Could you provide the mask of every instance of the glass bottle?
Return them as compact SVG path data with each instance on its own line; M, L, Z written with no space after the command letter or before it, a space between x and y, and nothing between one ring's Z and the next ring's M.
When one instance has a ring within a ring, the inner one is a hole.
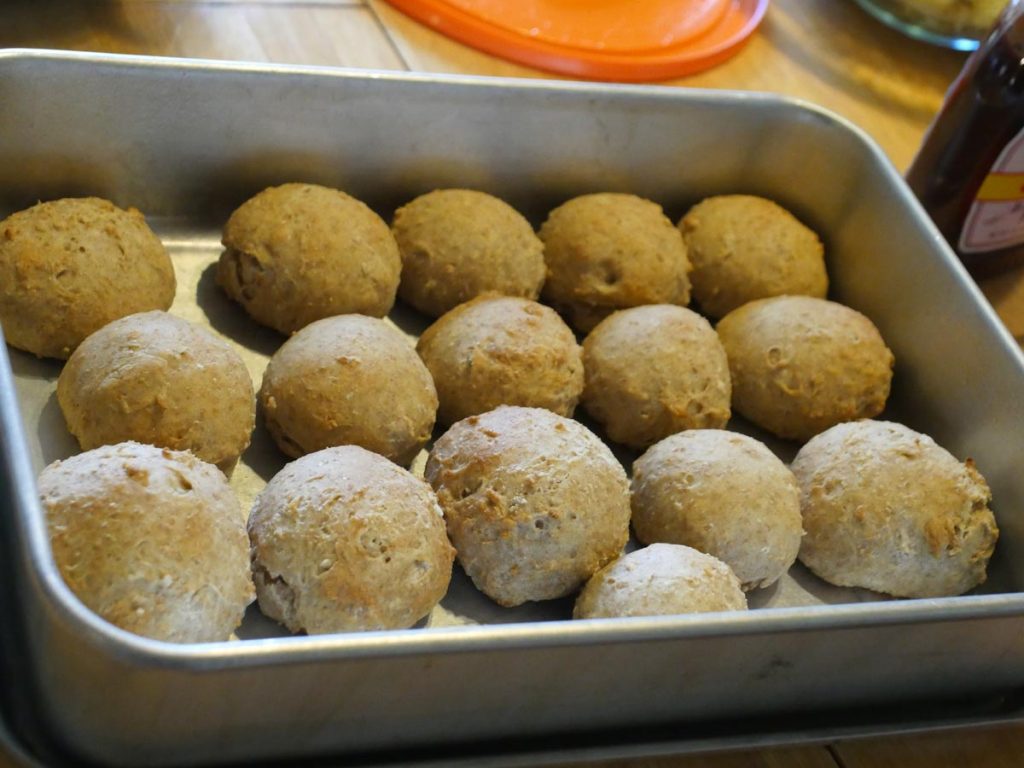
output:
M970 58L948 92L943 106L927 132L923 144L907 173L907 181L961 260L976 275L989 274L1024 262L1024 0L1011 0L988 36Z

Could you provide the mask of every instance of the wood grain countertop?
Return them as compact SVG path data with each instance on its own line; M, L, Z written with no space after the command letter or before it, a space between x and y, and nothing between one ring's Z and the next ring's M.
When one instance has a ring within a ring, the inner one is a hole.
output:
M539 78L550 75L509 63L458 44L413 21L380 0L8 0L0 4L0 47L36 47L270 62ZM849 0L774 0L759 31L735 57L714 69L669 84L691 87L769 91L805 99L840 113L874 137L900 171L907 167L947 88L966 60L964 55L912 41L880 25ZM840 742L822 746L765 749L700 756L652 758L601 763L619 768L938 768L1017 768L1024 764L1024 724ZM1024 338L1024 269L984 282L982 288L1014 335Z

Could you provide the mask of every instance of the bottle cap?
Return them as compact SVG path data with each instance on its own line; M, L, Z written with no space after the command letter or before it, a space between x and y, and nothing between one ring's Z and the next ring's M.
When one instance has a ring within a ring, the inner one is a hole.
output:
M492 54L541 69L581 78L633 82L669 79L707 69L729 58L741 47L763 18L769 0L389 0L396 8L445 35Z

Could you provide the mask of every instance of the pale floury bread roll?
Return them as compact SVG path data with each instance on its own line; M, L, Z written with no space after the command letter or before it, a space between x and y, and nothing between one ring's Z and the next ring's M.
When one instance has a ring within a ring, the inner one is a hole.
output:
M458 559L476 587L504 607L567 596L622 551L628 537L629 508L628 483L625 472L608 448L582 425L543 409L506 406L456 423L433 445L424 474L437 493Z
M671 436L654 445L634 463L631 490L632 522L637 538L644 543L664 542L686 545L719 558L731 567L745 590L768 586L785 574L796 559L802 535L799 489L791 470L762 443L738 433L709 429L688 431Z
M339 314L356 313L379 317L386 315L393 305L400 275L401 261L396 243L386 223L364 203L340 191L316 185L292 183L266 189L243 204L231 216L224 228L222 241L225 248L218 265L216 280L229 297L240 303L255 320L287 335L317 320Z
M657 204L634 195L615 193L600 193L581 196L568 201L551 212L540 230L547 270L543 298L567 317L571 325L581 332L588 332L602 319L618 309L650 304L688 305L690 299L689 262L681 235Z
M823 245L818 235L798 220L788 211L770 200L750 195L723 195L705 199L689 210L679 223L693 267L690 277L694 297L705 314L717 318L752 300L781 295L805 295L824 298L828 288Z
M584 379L582 353L574 335L554 310L528 299L484 294L446 313L423 333L416 348L433 377L439 400L438 422L449 425L463 418L485 412L503 404L546 408L568 418L572 415L583 388Z
M42 203L11 215L0 223L0 320L7 343L41 357L67 358L83 339L115 319L140 312L169 308L175 295L176 281L170 257L139 211L134 209L122 210L109 201L96 198L71 198Z
M399 296L418 310L433 317L438 317L458 305L486 292L537 299L545 276L542 243L527 220L512 207L498 198L480 191L461 189L441 189L422 195L396 211L391 227L403 258Z
M737 578L726 564L714 557L683 545L660 543L627 554L602 569L590 579L576 600L573 616L577 619L647 616L747 610L747 601Z
M58 378L57 397L70 431L84 449L131 440L179 450L190 450L202 460L224 466L236 460L249 444L254 425L255 401L252 382L243 360L228 343L200 327L160 310L128 316L110 323L88 337L72 355Z
M688 309L669 305L652 305L620 311L605 319L588 335L583 344L585 381L582 404L593 418L603 425L610 440L634 447L643 448L684 429L724 427L730 417L731 382L726 354L714 330L706 320Z
M223 474L216 467L198 460L192 454L129 442L91 450L47 467L39 476L38 487L57 567L68 586L85 605L111 623L136 634L173 642L225 641L238 626L254 594L249 568L249 550L242 512Z
M763 428L782 438L805 440L837 423L876 416L883 411L890 391L894 358L875 325L862 314L846 306L822 299L802 296L783 296L750 302L726 315L716 329L727 354L732 383L732 409Z
M867 420L837 425L809 441L800 451L791 466L801 488L801 505L806 533L799 555L801 562L826 581L840 586L861 587L901 597L935 597L961 594L986 581L986 569L998 537L997 524L988 505L992 497L987 484L970 460L963 464L927 436L895 423Z
M437 394L429 372L417 355L411 340L384 320L358 315L343 315L314 322L290 338L269 360L259 395L268 429L282 451L293 458L335 445L357 444L407 466L430 438L438 406Z
M258 496L248 522L254 577L261 611L294 632L304 630L310 634L408 628L427 615L445 594L450 581L454 552L446 537L444 521L434 493L426 483L382 457L353 445L321 450L286 465Z

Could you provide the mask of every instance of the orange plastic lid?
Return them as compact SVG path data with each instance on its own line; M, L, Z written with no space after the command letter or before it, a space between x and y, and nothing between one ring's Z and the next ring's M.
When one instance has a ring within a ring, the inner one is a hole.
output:
M389 0L391 4L410 16L448 36L489 53L541 69L582 78L633 82L668 79L693 73L723 62L741 47L763 18L769 0Z

